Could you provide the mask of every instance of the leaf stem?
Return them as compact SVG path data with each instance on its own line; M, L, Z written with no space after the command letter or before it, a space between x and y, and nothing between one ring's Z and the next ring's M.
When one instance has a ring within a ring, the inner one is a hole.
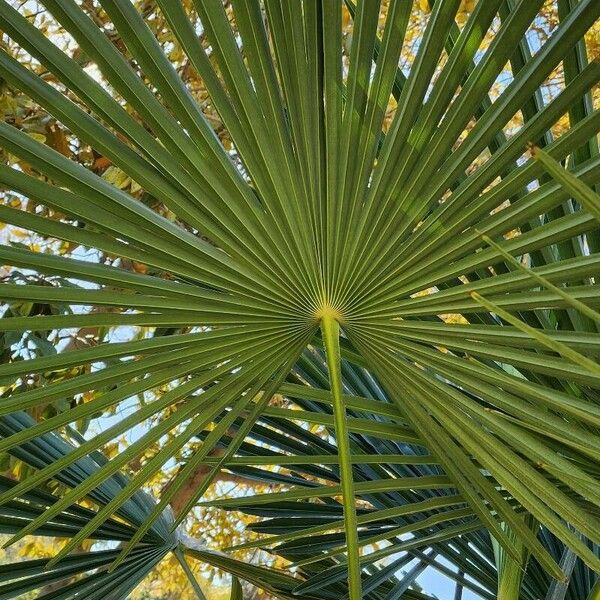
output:
M184 554L181 548L181 546L177 546L173 551L175 555L180 563L184 572L189 580L191 585L194 590L198 600L206 600L206 597L203 593L195 577L188 564Z
M359 559L359 550L351 456L346 417L346 410L342 394L341 357L339 341L340 329L338 321L330 314L324 313L321 319L321 327L328 366L333 408L335 431L337 443L341 480L345 533L346 537L348 561L348 578L350 594L350 600L361 600L361 571Z

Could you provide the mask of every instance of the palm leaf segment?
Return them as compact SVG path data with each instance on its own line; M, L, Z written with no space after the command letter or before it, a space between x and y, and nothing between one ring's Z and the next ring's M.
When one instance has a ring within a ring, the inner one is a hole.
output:
M173 551L180 556L183 566L188 568L182 553L182 537L170 531L173 519L172 513L166 512L153 522L141 539L139 544L115 569L114 562L121 552L118 546L111 549L83 552L67 557L58 564L49 567L45 559L24 561L0 566L0 593L3 598L21 598L30 591L42 588L40 598L47 600L61 598L127 598L138 584L167 553ZM138 490L115 511L117 519L109 518L89 536L90 541L111 542L123 545L129 544L151 514L155 503L149 495ZM56 502L56 496L37 489L24 493L18 493L18 483L2 477L0 481L0 490L14 499L0 507L0 531L5 534L18 532L25 524L31 523ZM193 548L186 548L194 557L234 573L240 573L243 578L282 597L291 597L290 592L297 584L294 578L263 568L245 565L194 542ZM18 458L41 469L74 452L74 446L53 433L47 433L22 445L14 452ZM71 539L99 512L73 504L36 530L37 535ZM73 460L56 478L63 484L72 488L82 483L108 461L101 452L94 452L89 456ZM129 482L121 473L107 478L90 493L89 499L100 508L107 506ZM3 436L9 436L35 425L31 416L22 413L3 418L0 428ZM76 432L71 432L71 436L78 437Z
M0 55L0 76L44 107L79 138L112 161L174 215L170 220L12 125L0 124L0 145L45 177L39 178L2 164L0 181L6 188L68 216L61 222L2 206L1 219L53 238L70 241L149 265L147 274L4 246L0 252L4 263L85 282L85 286L2 284L2 299L109 309L1 320L5 332L93 326L171 327L182 332L0 366L3 379L60 367L102 362L107 366L58 384L3 396L0 402L4 423L43 403L111 385L112 390L36 424L3 434L0 449L14 452L80 419L119 404L123 399L176 381L178 385L100 435L38 467L36 475L2 492L0 502L21 498L127 430L168 409L169 415L112 461L67 484L71 491L31 519L12 540L40 529L117 476L119 469L172 429L180 431L130 480L124 480L53 561L54 566L82 540L108 528L113 513L138 526L122 512L144 483L193 439L204 440L166 496L151 508L115 563L134 560L137 546L153 531L171 497L200 463L250 470L258 477L294 485L289 491L244 500L244 509L275 518L264 532L278 533L277 513L323 511L309 528L296 525L269 541L301 566L298 593L339 595L339 584L348 576L351 599L408 587L394 578L406 550L435 547L435 555L420 554L423 564L464 551L465 561L458 582L470 586L463 573L474 575L483 596L495 587L480 557L491 552L484 528L514 562L529 553L541 572L562 579L557 556L544 541L560 540L591 569L600 567L591 544L600 544L597 479L600 371L590 358L600 351L597 319L598 223L536 159L520 160L528 141L543 146L551 160L566 159L579 185L594 185L600 178L596 136L600 115L590 110L589 93L600 77L600 64L586 63L582 37L600 15L599 2L559 0L560 24L533 55L526 36L542 1L480 1L462 28L454 22L460 1L435 2L413 64L405 74L397 65L413 3L391 0L381 28L379 2L294 2L234 0L234 30L221 0L196 0L197 21L175 0L156 2L202 81L234 144L235 152L225 151L202 111L132 3L114 0L101 1L121 40L119 49L73 0L46 0L44 4L99 70L93 78L5 1L0 3L0 26L62 84L54 87L6 54ZM566 85L549 104L540 92L547 76L563 60ZM342 53L342 11L350 11L355 26L347 57ZM509 60L513 78L493 103L488 92ZM337 440L335 446L294 424L299 421L324 425ZM295 400L301 411L268 407L276 392ZM555 140L549 130L568 111L572 128ZM292 466L296 475L277 475L256 468L270 463ZM511 138L502 131L519 111L525 124ZM385 111L392 94L399 108L383 134ZM532 272L515 267L510 255L528 255ZM487 50L477 51L492 26L498 31ZM447 324L439 315L461 314L462 324ZM221 459L208 458L216 444L228 448ZM210 50L198 43L198 22L209 40ZM370 553L360 551L386 539L393 543ZM311 550L296 540L319 534ZM210 477L186 508L191 509L208 485ZM380 568L387 556L397 557L392 567ZM220 505L241 508L235 497ZM485 152L488 160L470 167Z
M144 536L143 542L113 574L108 574L108 568L118 555L119 549L97 551L70 556L54 568L46 569L46 560L23 561L19 564L4 564L0 569L0 592L4 598L16 598L40 587L48 592L40 597L52 597L51 585L63 583L60 591L70 597L100 598L115 592L125 597L175 545L175 537L169 533L169 523L163 515ZM0 507L0 530L4 533L15 533L42 513L56 501L56 496L37 489L21 494L15 491L17 483L3 477L0 481L0 488L3 494L10 493L14 499ZM117 514L120 520L109 519L91 536L96 540L124 543L131 539L137 527L141 526L152 500L139 490L135 495L121 506ZM72 451L73 447L55 434L45 434L17 448L15 455L40 469ZM38 535L69 538L77 533L96 514L91 509L73 505L36 531ZM96 453L74 461L58 475L58 480L68 486L76 486L107 461L101 453ZM123 483L123 475L115 474L100 484L90 495L92 502L102 505L119 490ZM28 415L21 413L5 417L0 425L3 436L9 436L35 425L35 421Z

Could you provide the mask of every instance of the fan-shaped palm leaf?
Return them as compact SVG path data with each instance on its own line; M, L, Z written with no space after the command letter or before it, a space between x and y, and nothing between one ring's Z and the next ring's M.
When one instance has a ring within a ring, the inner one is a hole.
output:
M594 187L600 179L597 142L600 114L590 109L590 91L600 78L598 61L587 64L582 38L600 15L599 2L558 0L560 24L533 53L527 35L542 0L489 0L478 2L463 27L455 23L460 0L435 1L412 65L405 73L397 65L413 2L390 0L380 32L380 2L233 0L231 15L221 0L195 0L193 14L178 0L156 1L190 63L202 79L235 149L227 151L146 22L130 0L100 0L114 30L110 38L75 0L44 0L44 4L98 71L93 74L53 44L18 10L0 1L0 28L51 73L56 86L4 53L0 54L0 76L53 115L80 140L106 157L169 211L169 218L9 123L0 123L0 146L30 167L29 172L1 164L0 183L10 190L67 216L60 221L2 206L0 216L6 223L148 265L147 273L12 247L0 248L2 262L50 276L48 285L1 284L0 297L8 303L31 301L59 307L109 307L109 313L79 308L72 314L3 318L2 331L35 331L92 326L172 327L180 333L0 365L0 377L8 381L56 367L95 365L88 373L41 388L6 392L0 401L3 428L0 449L17 454L38 469L34 476L2 490L0 504L39 496L40 485L69 472L120 434L161 413L167 415L116 458L67 478L68 491L60 498L43 497L25 517L5 521L14 541L34 532L72 531L71 538L48 565L57 574L85 571L116 558L112 571L87 578L98 597L109 588L120 598L135 584L126 565L139 564L140 575L176 545L162 520L169 501L199 464L215 465L171 527L174 531L222 467L287 487L285 491L215 503L273 518L257 525L267 546L299 566L297 577L246 565L189 544L184 551L284 597L397 598L429 562L443 570L438 555L458 565L451 578L487 598L497 591L490 533L504 574L530 562L538 580L521 586L529 599L553 578L565 579L561 548L580 559L578 569L598 569L600 423L597 312L600 238ZM68 425L168 383L171 389L98 435L62 453L38 446ZM144 502L143 516L125 514L142 486L194 438L204 441L158 504ZM83 559L66 557L83 539L106 536L108 529L122 531L128 543L119 551ZM108 390L40 422L25 422L22 411L91 390ZM119 470L169 432L176 432L129 481ZM551 102L541 92L546 78L563 61L566 83ZM342 52L342 11L355 19L349 52ZM512 77L493 101L488 94L509 61ZM555 140L551 127L568 111L571 127ZM277 392L291 398L300 410L269 406ZM415 555L421 562L407 579L395 575ZM504 133L511 118L520 113L524 125L510 137ZM88 496L100 507L80 516L77 502ZM398 106L388 127L384 113L392 95ZM532 271L515 268L512 256L526 256ZM313 435L301 424L321 424L328 437ZM529 142L545 147L531 158L523 154ZM24 455L33 443L44 460ZM221 458L209 456L217 444L227 448ZM40 568L36 563L26 574L34 584ZM259 469L272 463L286 468L280 473ZM481 43L492 28L496 35L486 49ZM160 546L146 547L160 527ZM446 314L460 314L460 324L447 323ZM211 46L198 42L199 26Z

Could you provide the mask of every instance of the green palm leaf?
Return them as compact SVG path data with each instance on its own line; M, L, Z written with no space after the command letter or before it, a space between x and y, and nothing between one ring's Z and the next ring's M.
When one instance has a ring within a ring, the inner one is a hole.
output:
M0 184L46 212L0 206L0 220L43 236L92 248L97 258L62 256L9 245L0 248L1 262L36 277L1 282L0 297L6 304L0 331L13 337L82 327L148 328L149 336L121 343L104 334L98 346L24 360L13 343L1 369L0 447L36 469L21 482L0 484L0 527L14 542L29 534L62 535L70 540L45 566L53 582L86 572L59 597L125 597L166 553L201 560L234 575L231 598L242 597L238 577L283 598L428 598L409 588L429 565L482 598L569 594L569 574L590 594L598 569L600 421L598 200L600 112L592 110L591 91L600 79L600 64L587 61L583 39L600 15L595 0L558 0L559 24L533 52L530 31L536 24L542 0L480 0L463 22L458 17L460 0L435 1L409 68L398 67L415 4L404 0L315 1L233 0L156 1L159 12L207 92L233 146L228 150L147 20L130 0L101 0L111 35L75 0L44 0L43 4L94 68L88 70L37 29L22 7L0 0L0 29L51 76L43 77L6 52L0 52L0 77L141 187L144 201L33 137L16 121L0 123L0 145L7 153ZM265 536L242 547L262 547L292 563L293 574L238 561L183 536L183 521L223 469L280 488L272 493L214 501L209 504L260 516L252 528ZM68 445L61 437L74 423L113 410L135 395L153 398L94 436ZM34 560L18 571L0 571L0 597L38 588L44 565ZM169 490L156 502L140 491L172 459L184 455L187 461ZM203 464L210 472L174 518L167 519L169 502ZM76 367L78 375L35 388L26 386L27 376ZM117 550L69 555L85 538L126 542ZM121 434L144 429L113 461L102 460L104 448ZM548 77L562 64L566 80L551 100L543 93ZM121 470L153 448L143 465L128 479ZM34 315L17 312L27 301L50 309ZM60 497L43 491L52 478L66 486ZM552 129L566 112L571 126L558 138ZM33 420L47 404L63 402L61 411ZM343 18L353 19L351 40L343 39ZM145 265L142 273L126 269L125 260ZM503 75L509 79L492 98L494 85ZM287 400L283 408L270 402L278 394ZM92 391L89 401L64 403ZM396 108L390 120L385 114L393 98ZM105 265L106 253L122 260Z

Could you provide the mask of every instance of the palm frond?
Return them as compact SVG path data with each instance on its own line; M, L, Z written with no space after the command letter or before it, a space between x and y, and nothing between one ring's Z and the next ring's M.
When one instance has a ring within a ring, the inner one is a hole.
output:
M36 277L0 283L0 296L6 305L0 331L14 336L86 327L148 328L149 336L120 343L105 335L98 346L24 360L12 343L10 360L1 365L0 447L37 470L17 484L1 480L0 525L14 542L34 532L70 538L45 567L53 580L89 573L65 588L59 597L123 597L170 551L206 562L283 598L428 598L408 588L431 566L482 598L568 596L568 574L580 578L583 595L591 592L598 569L600 421L598 200L600 112L593 108L592 91L600 79L600 63L587 60L584 38L600 16L598 1L557 0L558 25L533 49L531 41L543 0L481 0L462 21L460 0L434 1L411 64L401 70L399 63L415 4L403 0L375 1L193 0L157 0L157 10L203 84L232 145L227 148L143 13L130 1L100 0L111 34L76 0L43 0L43 5L94 67L87 69L42 33L22 9L0 0L0 30L44 68L47 78L3 50L0 54L0 77L63 125L74 138L111 162L144 191L140 197L112 184L97 171L30 136L18 119L0 123L0 145L7 153L0 184L46 211L0 206L0 219L39 235L94 249L94 260L5 245L0 250L1 261ZM265 536L255 544L292 563L294 574L245 563L181 537L184 520L193 507L208 504L263 517L252 528ZM202 503L204 493L223 469L279 488L270 493ZM62 437L72 424L116 408L136 394L152 399L94 436L69 445ZM32 561L18 571L2 568L8 598L40 585L44 564ZM188 456L172 487L156 502L140 490L174 458ZM166 517L169 502L202 464L210 471L173 520ZM28 375L81 366L77 375L39 387L27 385ZM121 434L142 428L144 433L109 462L101 452ZM121 549L69 555L84 539L126 541ZM564 68L564 82L550 100L544 88L554 69ZM152 448L142 465L130 478L121 471ZM67 487L60 497L43 491L52 478ZM41 407L60 402L63 409L37 420ZM26 301L49 309L35 314L18 313ZM556 138L556 124L568 112L569 128ZM343 19L352 19L352 39L343 39ZM143 273L126 269L125 260L143 264ZM92 392L87 401L63 402ZM122 259L105 265L106 254Z

